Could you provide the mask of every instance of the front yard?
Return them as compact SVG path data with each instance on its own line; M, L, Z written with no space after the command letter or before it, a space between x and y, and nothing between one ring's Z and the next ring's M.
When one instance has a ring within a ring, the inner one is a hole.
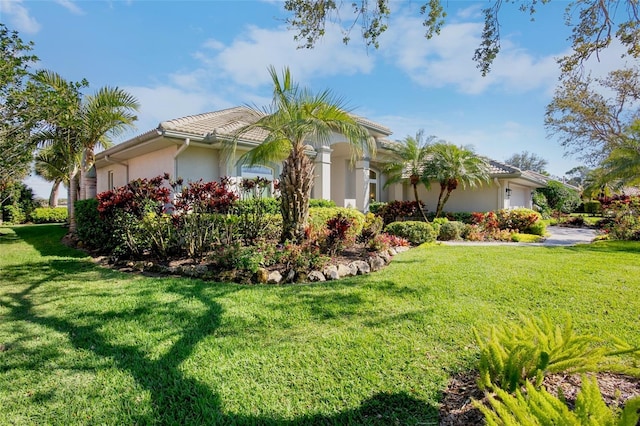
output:
M470 369L479 355L471 328L515 319L520 314L542 314L561 322L569 313L578 332L619 337L636 346L640 344L640 242L605 242L579 247L517 247L423 246L398 255L384 271L327 283L283 286L222 284L182 278L159 278L125 274L97 266L82 253L59 244L66 230L56 225L41 225L0 229L0 424L437 424L440 395L453 373Z

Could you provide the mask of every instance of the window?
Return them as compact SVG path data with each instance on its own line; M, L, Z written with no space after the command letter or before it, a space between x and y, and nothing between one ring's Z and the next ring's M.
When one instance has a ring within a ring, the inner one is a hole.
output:
M374 202L378 200L379 199L378 188L378 173L372 169L370 169L369 174L369 202Z
M115 188L114 183L114 174L113 170L109 170L108 172L107 179L107 190L111 190Z
M261 178L266 179L272 183L271 185L266 188L262 196L267 197L271 197L273 193L274 170L268 167L259 165L254 165L252 166L241 166L240 172L242 179L252 179Z

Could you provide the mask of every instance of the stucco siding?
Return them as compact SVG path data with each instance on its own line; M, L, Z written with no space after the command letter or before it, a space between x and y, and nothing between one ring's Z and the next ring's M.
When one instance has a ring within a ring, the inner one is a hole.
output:
M172 146L136 157L129 160L129 180L134 180L140 178L151 178L168 173L174 178L174 155L177 150L177 146Z
M206 182L215 181L219 180L220 174L219 151L201 147L190 147L180 153L176 160L176 177L181 177L185 182L194 181L201 179Z
M449 212L467 212L496 210L498 201L498 195L496 186L492 185L485 185L479 188L465 189L459 188L453 191L449 199L444 207L444 211ZM426 205L427 210L434 212L436 209L440 187L438 183L433 182L429 191L425 190L424 186L420 187L418 192L421 199ZM412 188L407 187L407 200L414 200L413 192Z
M108 186L112 183L113 187L119 187L127 184L127 170L126 166L118 164L108 164L107 166L96 169L97 177L97 185L96 192L99 193L114 189ZM111 171L113 178L111 183L109 177Z

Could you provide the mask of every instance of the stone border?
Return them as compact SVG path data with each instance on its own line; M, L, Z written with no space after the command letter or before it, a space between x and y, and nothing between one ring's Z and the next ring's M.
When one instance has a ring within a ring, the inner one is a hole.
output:
M294 269L289 270L284 274L277 270L270 271L265 268L261 268L255 273L240 271L211 271L207 265L192 265L168 266L148 261L128 261L113 265L121 271L128 272L151 273L149 274L182 276L212 281L228 281L243 284L275 284L324 282L359 275L363 275L380 270L390 263L393 257L398 253L407 251L411 248L399 246L371 255L365 260L357 260L347 263L339 263L326 266L322 271L316 270L307 273L298 271Z

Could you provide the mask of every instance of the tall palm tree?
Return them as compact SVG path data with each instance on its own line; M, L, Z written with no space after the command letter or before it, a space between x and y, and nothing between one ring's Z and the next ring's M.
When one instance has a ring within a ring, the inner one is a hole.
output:
M476 156L472 150L449 143L440 142L431 146L430 153L430 161L426 162L423 174L423 178L438 181L440 185L440 189L436 212L436 217L440 217L444 207L452 192L461 185L463 188L470 187L472 188L489 181L490 171L488 163L480 157Z
M367 149L370 154L375 154L375 143L368 133L344 107L342 101L326 90L316 94L293 83L289 69L285 68L280 79L274 67L269 67L274 86L273 99L271 105L263 110L256 109L252 111L256 121L242 128L238 133L231 146L233 152L240 137L250 131L260 129L267 132L265 140L259 145L242 156L238 161L245 165L266 164L282 160L282 170L280 178L281 206L283 221L282 240L300 241L304 239L304 233L308 218L309 204L314 177L314 164L305 152L307 145L320 146L328 143L333 132L339 133L346 138L351 148L352 160L358 157Z
M392 157L391 161L383 168L383 173L387 174L387 180L384 187L401 182L407 182L412 186L415 200L419 206L421 202L418 193L418 186L422 183L428 190L430 187L430 180L423 175L424 164L428 161L431 143L434 138L430 137L424 141L423 133L422 129L417 132L415 137L408 136L400 143L393 145L390 149ZM424 211L420 209L424 220L428 221Z
M45 126L33 136L40 146L63 145L58 149L68 153L67 173L68 177L68 204L69 230L72 234L76 228L74 203L78 197L78 192L76 176L81 173L81 187L84 192L80 199L95 196L95 194L87 191L88 183L86 172L93 166L96 147L107 147L111 144L109 136L115 135L132 126L137 117L133 113L138 107L137 101L125 91L117 88L103 87L94 94L83 97L80 89L89 85L85 80L79 83L69 82L56 73L49 71L38 71L33 80L50 91L48 115L44 120ZM75 161L80 153L82 160L80 164Z

